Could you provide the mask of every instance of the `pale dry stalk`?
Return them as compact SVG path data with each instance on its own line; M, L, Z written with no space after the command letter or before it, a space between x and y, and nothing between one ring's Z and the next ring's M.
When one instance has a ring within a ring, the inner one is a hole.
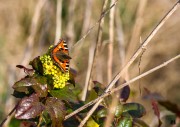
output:
M87 93L88 87L89 86L92 73L92 70L94 66L95 62L95 57L97 57L99 48L101 43L102 33L102 29L104 22L104 17L99 23L98 31L97 35L97 39L94 51L93 56L92 62L88 62L93 64L87 66L89 67L87 71L87 72L85 85L82 93L82 97L81 100L84 101L85 101ZM105 0L103 4L103 6L101 12L101 16L102 16L105 9L107 5L108 0Z
M129 61L119 73L118 73L107 87L105 91L105 93L109 92L110 90L119 79L127 70L129 67L135 60L138 56L143 50L154 36L155 36L158 31L163 25L172 14L178 9L179 5L179 0L173 7L162 19L159 23L153 30L141 45L135 53L131 58ZM84 126L84 125L87 121L89 118L93 113L102 101L104 99L100 99L92 108L87 114L85 118L82 121L79 126L80 127Z
M62 0L57 0L56 16L56 31L55 40L54 44L57 44L61 36L62 22L62 15L61 17L62 9Z
M116 0L116 2L110 7L105 11L103 12L99 19L93 26L89 28L85 35L82 36L81 39L78 40L72 47L70 51L74 51L72 50L77 46L81 47L82 45L82 40L84 40L94 28L98 25L99 25L99 24L104 17L110 10L112 8L117 4L118 0Z
M139 75L136 77L130 80L125 83L124 83L117 87L103 94L99 97L83 106L76 110L72 113L66 116L65 115L65 120L71 117L81 111L85 109L91 105L92 105L97 102L98 103L100 102L98 101L112 94L113 93L117 92L119 90L128 85L130 85L136 81L156 71L166 66L172 62L180 58L180 54L178 54L178 55L163 63L155 67L150 70L145 72L140 75ZM93 105L93 109L95 108Z
M112 76L113 60L113 52L114 36L114 28L115 12L115 7L110 10L109 21L110 19L109 24L109 39L108 50L108 54L107 73L108 83L112 80ZM113 115L115 111L114 106L114 105L118 105L116 104L117 102L116 95L112 95L114 96L112 102L112 103L108 112L108 116L106 120L104 125L106 126L104 127L109 127L111 123L111 122L113 119L114 115ZM115 0L111 0L110 6L111 5L115 2Z
M109 15L109 37L108 52L108 59L107 63L108 61L107 66L107 72L108 84L112 79L112 72L113 58L113 50L114 36L114 23L115 11L115 7L111 9ZM111 0L110 6L111 5L115 2L115 0Z

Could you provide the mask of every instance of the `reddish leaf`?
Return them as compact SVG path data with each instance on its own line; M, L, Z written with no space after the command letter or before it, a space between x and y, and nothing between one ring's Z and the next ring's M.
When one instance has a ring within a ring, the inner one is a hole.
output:
M120 101L122 102L126 102L129 97L130 93L130 89L129 85L124 87L123 88L120 94Z
M33 85L32 87L34 90L39 96L40 97L46 97L48 93L48 91L47 84L43 85L39 84L40 85Z
M40 60L40 57L39 56L35 58L28 64L32 65L32 68L37 72L42 75L43 75L43 68L42 64Z
M52 127L62 127L62 123L66 114L65 109L64 103L59 99L52 97L50 99L49 97L46 101L46 110L49 114L51 118L52 122Z
M153 93L151 93L151 91L146 88L143 89L146 91L148 97L149 96L151 100L152 109L154 110L154 114L157 116L159 123L158 127L160 127L162 123L160 119L160 112L158 106L158 104L154 97L153 95L152 97Z
M34 87L35 88L34 90L38 93L44 91L42 92L46 92L47 90L43 88L46 87L47 87L47 83L47 79L45 77L41 76L26 76L26 77L16 82L13 86L13 88L15 91L28 93L29 92L29 88L32 86L36 86ZM40 90L42 91L37 91L36 87L37 86L43 89ZM46 86L39 86L41 85L46 85Z
M162 125L162 121L160 119L160 113L157 102L152 100L152 102L151 102L153 110L154 110L154 114L157 116L158 120L158 127L160 127Z
M32 95L28 97L24 97L19 103L16 110L15 114L15 118L20 119L29 119L34 118L40 115L41 112L43 111L44 107L42 103L38 101L40 100L39 99L37 95L38 94L32 94Z
M160 111L159 110L157 101L153 100L151 100L152 107L154 111L154 113L158 118L159 120L160 118Z
M37 127L37 124L34 122L26 121L22 121L20 125L20 127Z
M24 72L29 75L33 75L32 74L34 71L34 69L30 69L25 67L26 66L20 65L16 65L17 68L24 69Z

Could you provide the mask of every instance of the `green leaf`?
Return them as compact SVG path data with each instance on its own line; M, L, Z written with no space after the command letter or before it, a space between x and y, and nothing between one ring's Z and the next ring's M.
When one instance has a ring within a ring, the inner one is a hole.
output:
M127 103L123 105L123 112L127 112L134 118L139 118L143 116L144 114L145 116L146 111L144 107L145 106L140 105L142 104L136 103Z
M121 117L123 118L119 119L117 127L132 127L132 118L130 117Z
M101 83L97 81L93 81L94 85L93 89L94 89L98 96L100 96L102 93L103 95L104 89L100 88L104 85L102 84Z
M62 123L66 114L66 112L64 104L61 100L54 97L49 97L48 99L47 97L46 103L46 107L44 108L46 108L45 112L46 110L49 114L51 118L52 122L52 127L61 127L63 126Z
M70 90L67 86L61 89L53 90L52 89L49 93L54 97L56 97L62 100L68 101L76 103L78 102L78 100L77 96L74 95L72 91L73 90Z
M91 117L87 122L87 126L85 127L99 127L99 126Z
M123 106L120 104L118 104L115 111L115 117L120 117L123 111Z
M100 109L97 113L96 117L98 118L102 118L106 117L107 113L107 109L103 108L104 109Z
M31 61L30 61L29 65L32 65L33 69L40 74L43 75L43 68L42 64L40 60L40 56L39 56L35 58Z
M86 102L87 103L97 98L98 97L96 92L95 92L93 88L92 90L88 91L86 99L85 103Z
M18 105L16 109L15 116L15 118L20 119L29 119L34 118L40 115L41 113L44 109L44 105L40 102L39 101L39 96L38 98L37 94L32 94L32 95L28 97L24 97L23 100L22 98Z

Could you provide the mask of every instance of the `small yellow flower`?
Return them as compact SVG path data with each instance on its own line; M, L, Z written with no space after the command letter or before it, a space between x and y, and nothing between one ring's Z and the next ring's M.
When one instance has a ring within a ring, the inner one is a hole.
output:
M55 65L54 65L52 60L50 56L50 55L45 54L45 55L40 56L40 59L42 63L43 67L44 75L47 76L45 75L50 75L52 77L53 81L54 88L63 88L66 84L66 83L69 79L69 72L64 73L59 69L61 68L59 68Z

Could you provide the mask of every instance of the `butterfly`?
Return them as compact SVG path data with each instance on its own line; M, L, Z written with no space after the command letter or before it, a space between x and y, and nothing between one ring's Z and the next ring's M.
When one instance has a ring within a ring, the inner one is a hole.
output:
M67 43L65 40L61 39L60 39L59 43L52 48L51 53L51 57L56 65L63 71L61 72L68 72L69 68L69 65L71 57L69 56L69 52L68 48Z

